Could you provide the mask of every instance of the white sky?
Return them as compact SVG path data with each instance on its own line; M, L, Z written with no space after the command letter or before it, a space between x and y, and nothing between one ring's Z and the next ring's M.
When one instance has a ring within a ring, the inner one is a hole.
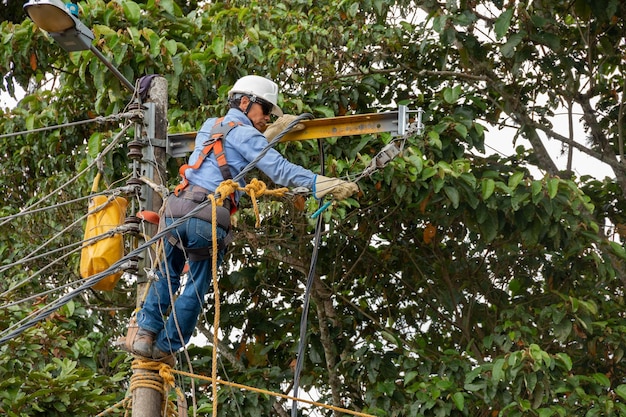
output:
M485 141L487 154L492 154L497 153L504 156L514 155L516 147L522 145L528 149L531 147L528 141L519 137L517 142L513 143L516 131L512 128L506 128L499 130L495 127L485 132ZM612 169L606 164L575 149L574 148L572 160L572 169L579 177L583 175L590 175L601 180L607 177L614 177ZM559 169L567 169L567 148L564 148L562 143L554 139L547 138L543 133L539 133L543 143L552 159ZM567 115L558 115L553 118L553 130L562 136L569 137ZM577 120L575 118L574 133L574 140L579 143L586 144L586 136L581 123L576 124ZM544 176L538 170L532 171L535 176Z

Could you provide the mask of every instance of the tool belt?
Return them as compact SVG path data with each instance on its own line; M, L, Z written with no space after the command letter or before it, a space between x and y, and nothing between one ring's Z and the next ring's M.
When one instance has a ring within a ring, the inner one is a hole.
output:
M180 192L178 196L172 195L168 198L165 213L166 217L180 218L186 215L200 204L207 200L209 192L202 187L193 185ZM230 200L225 199L222 206L216 207L217 217L217 224L225 230L230 230ZM212 206L209 204L201 210L193 214L192 216L212 223Z
M207 200L209 192L202 187L194 185L187 187L177 195L171 195L167 200L165 210L165 216L161 217L163 223L164 217L178 218L183 217L193 210L200 204ZM230 199L225 199L223 205L216 207L217 220L217 225L228 232L227 236L219 242L219 250L223 250L232 242L233 237L230 225ZM170 232L165 237L169 243L186 251L191 260L202 260L210 258L210 248L185 248L175 235ZM210 204L199 211L193 214L192 217L198 218L212 223L212 205ZM166 226L162 223L161 228Z

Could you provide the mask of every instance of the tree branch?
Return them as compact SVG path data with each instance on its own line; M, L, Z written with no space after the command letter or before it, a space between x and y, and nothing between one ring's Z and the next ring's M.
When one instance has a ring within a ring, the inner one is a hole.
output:
M330 296L326 296L326 299L321 299L320 294L325 292L315 290L313 296L316 305L318 317L318 321L320 332L320 339L324 350L326 361L326 365L328 373L328 382L332 392L333 405L337 407L343 407L341 399L341 384L338 377L337 370L337 364L335 358L336 354L333 341L328 328L328 321L325 309L328 301L330 301ZM315 281L320 281L317 275L314 282L314 288L324 287L321 283L315 283ZM339 417L340 413L334 410L334 416ZM330 294L330 291L326 291L326 294Z

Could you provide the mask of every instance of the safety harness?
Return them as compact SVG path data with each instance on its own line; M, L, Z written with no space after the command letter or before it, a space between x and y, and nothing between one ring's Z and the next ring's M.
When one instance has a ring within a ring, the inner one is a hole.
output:
M224 180L228 180L233 178L226 157L223 147L223 141L230 131L237 126L242 125L242 123L233 121L223 124L224 117L220 117L216 121L212 128L208 140L203 143L204 148L198 158L193 165L185 164L180 167L179 172L182 179L181 183L175 188L174 193L177 197L189 184L185 174L187 169L198 169L202 164L208 155L213 152L217 160L219 168ZM234 194L230 194L230 199L231 203L230 212L232 215L237 209Z
M243 123L231 121L223 124L224 117L219 117L212 128L208 139L203 144L204 148L198 158L193 165L185 164L180 167L179 172L182 179L181 183L175 187L174 193L176 198L168 200L167 207L167 216L176 217L182 217L196 206L206 200L210 191L196 185L190 185L185 173L189 169L198 169L210 154L214 153L222 176L225 181L233 178L224 152L223 141L231 130ZM224 207L217 207L217 224L228 231L227 237L220 242L219 249L223 249L232 239L230 227L230 217L237 209L234 191L224 203ZM169 232L166 237L170 244L184 250L192 261L199 261L211 258L210 248L186 248L175 234ZM193 216L208 221L212 221L211 207L210 205Z

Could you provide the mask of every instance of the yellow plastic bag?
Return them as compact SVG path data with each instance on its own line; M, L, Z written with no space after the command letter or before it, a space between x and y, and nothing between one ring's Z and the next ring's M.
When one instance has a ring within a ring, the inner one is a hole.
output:
M107 232L124 223L127 209L127 200L122 197L116 197L107 203L108 196L93 196L89 202L89 209L84 236L86 241ZM80 270L81 277L86 278L104 271L124 256L124 243L122 234L116 234L84 245L81 251ZM91 287L97 290L110 291L114 289L123 272L117 272L104 278ZM94 181L94 188L97 188L98 175Z

